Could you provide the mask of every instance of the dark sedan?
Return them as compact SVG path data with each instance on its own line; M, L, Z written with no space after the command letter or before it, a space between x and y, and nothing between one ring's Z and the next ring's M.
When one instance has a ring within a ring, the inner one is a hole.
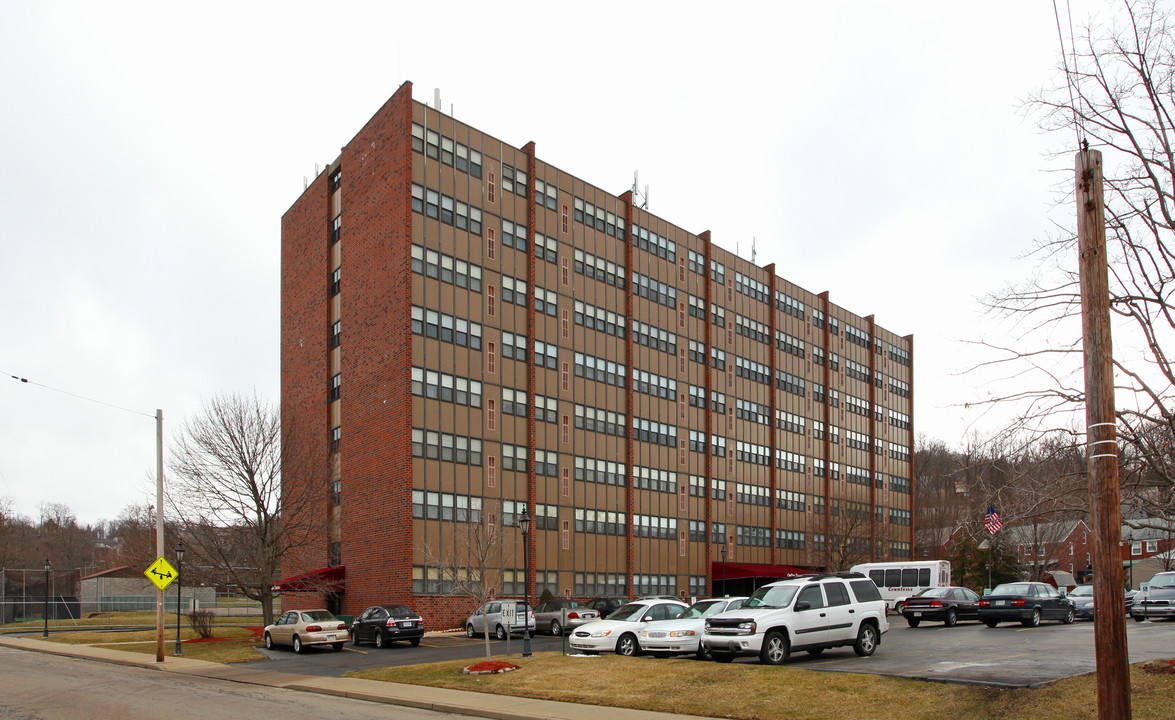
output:
M1072 623L1075 616L1074 602L1063 595L1055 588L1045 583L1037 582L1018 582L999 585L990 593L979 600L979 619L989 627L994 628L1001 622L1018 621L1025 627L1035 627L1043 620L1057 620L1067 624Z
M418 646L424 633L424 621L418 613L403 605L370 606L353 622L351 632L353 643L357 646L362 642L373 642L378 649L388 646L394 641L407 641L413 646Z
M941 621L947 626L954 626L959 619L978 619L979 595L965 587L948 587L929 588L907 599L903 607L902 612L910 627L918 627L921 621Z
M626 598L618 597L601 597L592 599L586 603L587 607L594 609L598 612L601 619L605 618L620 607L630 602Z

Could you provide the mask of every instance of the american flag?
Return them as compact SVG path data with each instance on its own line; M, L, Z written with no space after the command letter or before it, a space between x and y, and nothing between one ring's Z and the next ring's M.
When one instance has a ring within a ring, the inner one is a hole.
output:
M994 510L994 506L989 506L989 509L985 517L984 526L991 535L993 535L1004 526L999 517L998 513Z

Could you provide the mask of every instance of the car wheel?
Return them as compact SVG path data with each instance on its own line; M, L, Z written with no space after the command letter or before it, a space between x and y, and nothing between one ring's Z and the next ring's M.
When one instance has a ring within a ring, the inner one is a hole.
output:
M1021 624L1026 627L1035 627L1039 625L1041 620L1041 613L1039 609L1034 609L1030 617L1021 621Z
M871 624L862 624L858 633L857 639L854 645L854 650L857 655L863 657L869 657L875 652L878 642L878 632L875 626Z
M471 623L466 626L467 637L472 638L476 637L476 631Z
M907 617L907 622L910 628L914 628L918 627L920 623L920 619L911 617Z
M296 653L303 653L303 647L301 639L296 635L295 635L292 642L293 644L293 651Z
M274 645L272 638L270 633L266 632L264 638L266 650L272 650Z
M998 623L998 621L992 620L986 620L984 621L988 628L993 628L997 627Z
M699 660L705 661L713 659L713 657L709 650L703 645L699 643L699 647L695 654L696 658Z
M790 645L787 638L780 631L770 631L765 637L759 655L760 662L769 665L778 665L786 661L790 654Z
M339 652L343 650L345 642L337 642L332 645L334 651Z
M640 654L639 645L635 636L630 633L625 633L618 641L616 647L616 654L627 656L635 656Z
M495 635L496 639L501 640L505 640L507 636L506 630L503 626L499 625L495 627Z
M944 623L947 627L954 627L957 623L957 611L953 608L948 608L945 618Z
M898 614L902 614L905 607L905 603L900 601L895 604L894 611Z
M810 649L806 651L809 655L814 657L819 656L824 652L825 648L816 648Z
M730 653L710 653L710 659L714 661L714 662L727 663L734 659L734 655Z
M1145 615L1141 615L1132 613L1131 616L1136 622L1142 622L1146 619Z
M558 620L553 620L550 626L550 630L552 635L557 637L563 635L563 628Z
M356 632L352 631L351 638L353 646L358 647L360 644L360 640Z
M411 646L415 647L419 646L421 638L412 638L410 641Z
M382 632L377 632L374 639L375 648L380 649L384 648L387 643L384 636Z
M1066 613L1062 621L1065 624L1073 624L1075 617L1075 613L1073 609L1069 608Z

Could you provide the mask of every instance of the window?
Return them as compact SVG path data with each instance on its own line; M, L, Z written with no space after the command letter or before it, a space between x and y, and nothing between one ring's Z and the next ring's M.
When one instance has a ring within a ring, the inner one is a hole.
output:
M428 250L418 245L412 245L412 271L475 292L482 292L482 267L448 255L444 255L432 250Z
M329 400L332 401L340 399L341 395L341 374L336 373L330 377L329 392Z
M330 327L330 348L336 348L340 346L341 342L341 321L335 321Z
M411 312L413 333L423 335L430 338L437 338L444 342L480 350L482 345L482 328L480 324L417 306L412 306Z
M341 237L341 215L335 217L332 221L330 239L331 245L339 241Z

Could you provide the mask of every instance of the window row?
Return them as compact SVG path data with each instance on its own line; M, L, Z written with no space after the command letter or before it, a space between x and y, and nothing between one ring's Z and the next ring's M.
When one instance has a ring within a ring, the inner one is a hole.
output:
M575 376L607 383L619 387L626 387L625 381L626 369L625 365L577 352L575 356Z
M479 497L412 490L412 518L419 518L447 520L476 523L481 521L482 505L483 499Z
M672 241L635 224L631 228L632 241L634 246L668 261L676 264L676 244Z
M737 525L736 528L736 544L744 546L770 547L770 529L762 527Z
M413 244L411 252L413 272L480 293L482 289L483 268L450 255L441 254L433 250L427 250L421 246Z
M482 439L412 428L412 444L413 456L476 466L482 465Z
M482 154L451 138L441 136L433 130L427 130L420 124L412 123L413 150L425 154L429 157L440 161L472 176L480 179L482 175Z
M671 447L677 447L677 427L672 425L635 417L632 417L633 438L643 442Z
M577 324L624 339L626 330L623 317L614 312L595 307L577 300L574 305L574 319Z
M677 304L677 292L676 288L642 274L632 271L631 278L634 292L641 297L675 309Z
M574 461L574 468L575 480L604 484L622 486L626 485L626 464L587 457L575 456Z
M633 368L631 372L633 390L664 399L672 400L676 398L677 388L677 381L666 377Z
M431 189L427 189L420 185L412 184L412 208L414 212L422 213L428 217L469 232L474 235L480 235L482 231L482 210Z
M740 272L736 272L735 283L735 289L739 292L754 298L764 303L768 302L769 288L766 284L744 275Z
M736 495L736 502L746 504L766 506L770 506L771 502L770 497L770 490L768 487L745 483L736 483L735 489Z
M802 320L806 320L805 309L805 304L780 291L777 290L775 294L776 307L781 311L798 319Z
M634 334L634 341L644 346L656 349L673 355L677 354L677 335L634 319L632 319L632 330Z
M574 212L574 220L621 240L625 240L624 227L624 219L617 216L613 213L577 197L573 200Z
M626 286L624 268L617 264L581 250L577 249L574 252L574 271L590 278L596 279L606 284L623 290Z
M752 319L735 314L735 332L740 335L757 341L766 344L770 342L770 329L768 325Z
M440 339L441 341L478 350L482 348L482 325L414 305L411 311L412 333L427 337Z
M632 471L632 481L635 488L667 493L677 493L677 472L639 466L633 466Z
M415 395L477 408L482 407L482 382L472 380L414 366L411 371L411 392Z
M805 358L806 342L789 334L777 330L776 335L777 348L801 359Z
M575 428L620 437L625 437L626 430L625 417L623 413L618 413L601 408L585 406L576 404L575 409Z
M626 520L625 513L592 509L576 508L574 512L575 532L615 535L623 536L627 534Z
M633 532L634 536L638 537L677 540L676 534L677 520L673 518L633 514L632 518Z

